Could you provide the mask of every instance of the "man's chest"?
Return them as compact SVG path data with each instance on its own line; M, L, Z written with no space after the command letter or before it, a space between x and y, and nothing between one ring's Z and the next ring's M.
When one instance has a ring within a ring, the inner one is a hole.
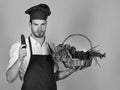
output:
M49 45L46 41L42 46L38 43L32 45L31 50L32 48L32 54L42 55L46 55L50 54L50 50ZM28 52L29 52L29 51L28 50Z
M46 41L42 46L38 43L32 44L31 42L31 46L28 42L27 46L27 50L26 48L27 52L27 55L24 59L23 63L21 67L25 72L28 66L32 55L47 55L51 54L50 47L48 43Z

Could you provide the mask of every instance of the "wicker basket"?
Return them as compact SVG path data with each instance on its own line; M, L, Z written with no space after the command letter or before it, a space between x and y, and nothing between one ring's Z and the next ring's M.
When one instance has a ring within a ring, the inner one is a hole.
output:
M67 37L65 39L62 43L62 44L57 45L57 51L53 54L53 58L58 61L62 62L66 68L76 68L81 67L81 69L85 67L87 67L91 66L92 62L92 61L94 58L95 57L102 57L100 58L105 57L105 54L102 54L98 52L93 49L94 48L90 39L86 36L82 34L72 34ZM88 41L90 45L90 49L89 50L85 52L83 51L75 51L80 55L77 55L77 57L73 57L71 53L70 54L71 46L72 45L66 44L65 43L70 37L74 37L72 36L77 36L84 37ZM78 53L82 53L82 57L81 55L80 57L81 54ZM88 54L89 52L89 56ZM86 53L87 52L87 55ZM99 63L98 64L99 66Z

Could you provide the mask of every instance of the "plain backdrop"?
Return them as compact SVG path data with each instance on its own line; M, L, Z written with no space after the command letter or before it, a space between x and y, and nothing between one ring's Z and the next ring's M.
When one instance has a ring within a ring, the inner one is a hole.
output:
M99 63L101 64L101 68L95 65L95 62L93 62L92 66L89 68L85 70L76 72L67 78L58 82L57 81L58 90L120 90L120 48L119 50L120 44L120 0L0 0L0 90L20 90L22 84L20 80L18 79L14 82L11 84L7 83L5 73L5 69L7 68L9 60L9 50L12 44L20 40L20 36L23 32L27 38L29 36L30 30L28 22L29 20L29 16L24 13L25 10L32 6L36 5L40 3L45 3L49 5L51 9L52 13L50 17L48 19L48 23L46 35L48 39L52 41L57 45L61 43L68 35L75 33L80 33L85 35L89 37L93 43L93 45L101 45L95 49L100 50L101 50L101 54L102 53L106 52L106 58L102 59L103 60L98 59ZM89 43L85 38L81 37L77 36L79 37L72 37L65 43L72 43L70 44L76 46L79 51L83 48L88 49L90 48Z

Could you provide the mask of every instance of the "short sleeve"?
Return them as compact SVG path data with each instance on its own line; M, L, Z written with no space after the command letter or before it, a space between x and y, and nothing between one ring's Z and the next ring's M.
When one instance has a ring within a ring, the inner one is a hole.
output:
M55 43L54 43L50 41L49 42L50 47L54 53L55 51L56 53L56 48Z
M20 43L16 43L12 45L9 52L9 58L10 56L9 64L6 70L8 70L11 66L12 68L12 66L16 61L18 58L18 53L20 45Z

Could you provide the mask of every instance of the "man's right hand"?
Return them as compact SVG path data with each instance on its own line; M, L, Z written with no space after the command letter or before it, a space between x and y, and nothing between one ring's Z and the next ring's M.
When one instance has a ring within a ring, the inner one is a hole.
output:
M19 60L23 61L25 57L27 54L26 48L22 48L25 47L25 43L24 45L20 45L19 50Z

